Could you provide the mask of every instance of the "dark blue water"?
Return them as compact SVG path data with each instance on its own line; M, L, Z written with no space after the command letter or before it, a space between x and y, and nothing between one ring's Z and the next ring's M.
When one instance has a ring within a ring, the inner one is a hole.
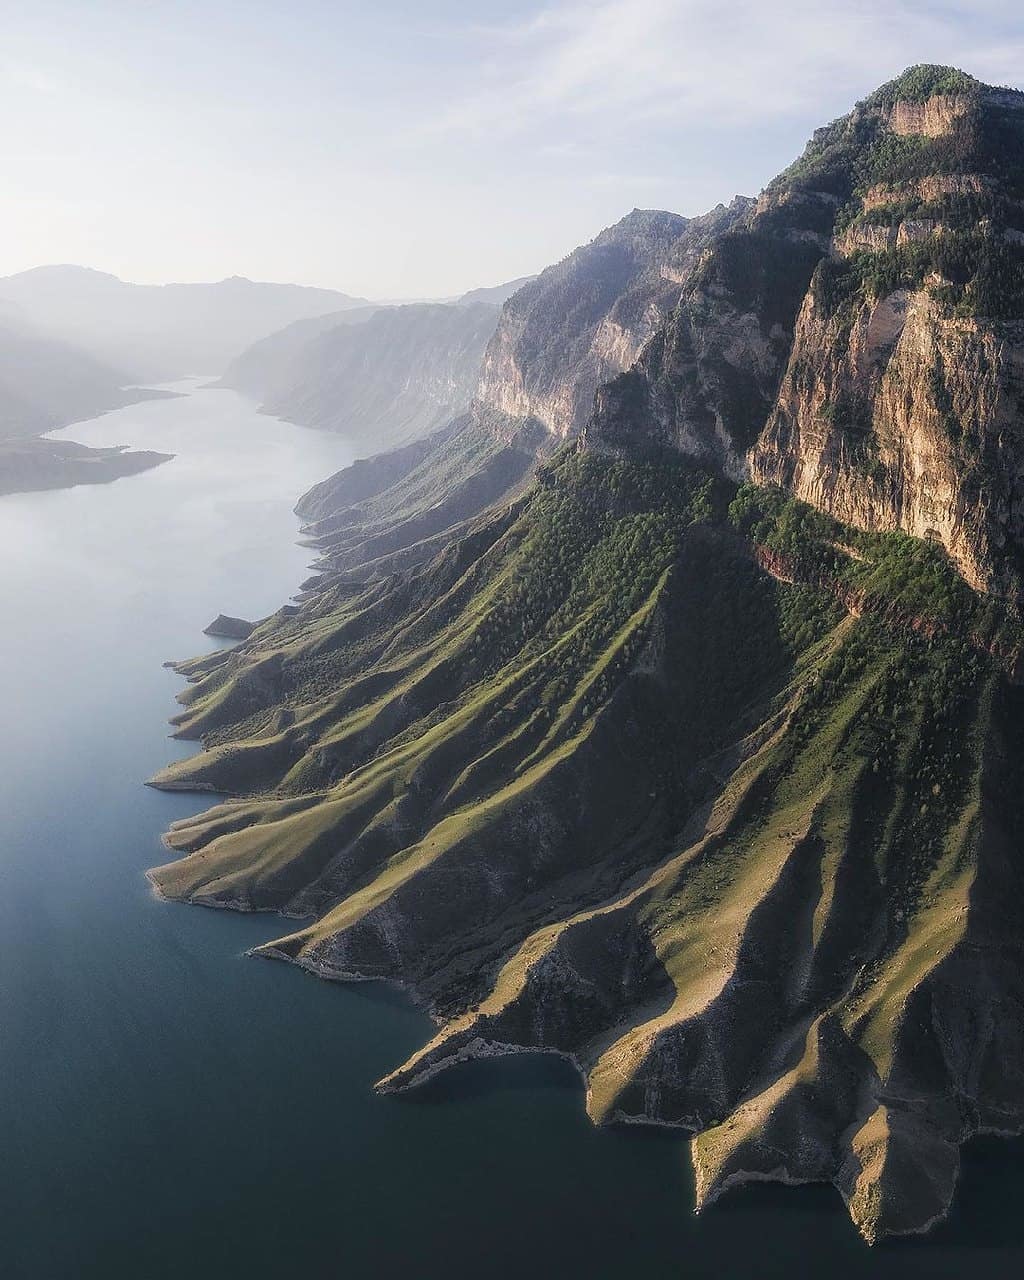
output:
M866 1249L831 1189L747 1188L695 1220L685 1145L678 1138L638 1131L597 1132L586 1121L573 1072L555 1060L526 1058L458 1069L414 1099L377 1098L370 1085L426 1038L429 1022L386 989L326 985L279 964L243 958L244 949L281 931L277 921L159 903L149 893L143 870L164 857L159 833L203 801L145 790L142 780L185 748L163 736L178 682L160 663L209 648L200 630L219 611L257 617L280 604L301 582L305 562L290 509L298 492L348 460L344 442L266 419L230 392L199 392L187 398L135 407L71 429L70 436L91 443L130 443L178 453L170 465L108 486L0 499L0 702L4 729L0 773L0 1277L67 1278L404 1277L889 1277L1018 1276L1024 1261L1022 1149L991 1143L969 1153L955 1217L926 1242Z

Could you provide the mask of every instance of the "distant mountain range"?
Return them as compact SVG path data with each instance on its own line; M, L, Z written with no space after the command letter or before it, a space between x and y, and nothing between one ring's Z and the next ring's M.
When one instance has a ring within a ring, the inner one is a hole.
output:
M254 344L229 365L219 383L256 398L266 412L303 425L335 431L347 436L362 453L374 454L422 438L467 408L477 387L481 361L494 332L502 306L535 278L526 276L497 286L477 289L447 301L368 306L302 320Z
M337 292L232 279L213 284L146 286L128 284L106 274L77 266L38 268L0 280L0 440L18 441L0 451L0 493L108 480L160 463L166 455L91 450L63 441L31 441L31 437L162 393L136 385L176 379L192 373L219 373L235 354L259 337L301 318L358 309L362 301Z
M32 436L80 419L92 417L144 397L144 393L126 388L126 375L68 342L43 336L25 324L13 309L0 307L0 438Z
M336 431L349 437L361 452L376 453L426 435L469 406L477 381L481 360L497 323L501 305L493 301L462 301L452 304L425 303L355 310L299 322L255 344L229 365L219 384L252 395L267 412L304 425ZM499 290L482 290L483 295L500 296Z
M255 341L297 320L366 305L365 301L336 291L286 284L262 283L235 276L215 283L140 285L125 282L113 275L77 266L44 266L0 279L0 302L41 336L73 344L92 357L117 369L131 382L164 381L187 376L220 374L231 359Z

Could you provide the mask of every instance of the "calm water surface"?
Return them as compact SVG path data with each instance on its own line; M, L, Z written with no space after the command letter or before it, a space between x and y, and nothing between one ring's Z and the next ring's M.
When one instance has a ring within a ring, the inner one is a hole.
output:
M552 1060L523 1059L461 1068L414 1100L378 1099L370 1085L424 1040L428 1021L384 989L327 985L279 964L244 958L244 949L281 931L276 921L164 904L152 898L143 870L164 858L159 834L175 819L205 806L200 798L158 794L140 783L187 748L164 737L179 680L161 662L211 648L200 629L220 611L254 617L272 611L298 587L309 554L296 546L295 497L350 457L345 442L265 418L232 392L197 391L184 398L132 407L69 430L71 438L94 444L126 443L176 453L173 463L107 486L0 498L0 702L4 726L0 778L0 1277L80 1278L391 1277L891 1277L1018 1276L1024 1267L1024 1157L1020 1148L990 1143L969 1153L955 1218L926 1242L865 1249L832 1190L746 1189L695 1220L685 1146L674 1136L591 1129L572 1072Z

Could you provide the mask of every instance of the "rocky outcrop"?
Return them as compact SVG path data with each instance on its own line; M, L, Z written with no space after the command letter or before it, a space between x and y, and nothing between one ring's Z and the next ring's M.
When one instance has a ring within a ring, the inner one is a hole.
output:
M476 394L478 402L507 416L538 419L557 437L570 436L581 428L589 415L598 386L629 367L681 297L682 287L707 244L741 217L751 202L739 199L700 218L688 219L659 211L637 210L525 286L505 305L499 326L488 346Z
M974 587L1013 597L1020 592L1024 443L1020 422L1024 368L1024 259L1005 247L1009 224L1019 217L1014 193L1024 166L1024 95L999 95L1000 109L994 116L985 91L890 109L889 121L920 124L919 134L954 142L965 173L890 178L853 197L853 223L834 238L836 261L822 261L801 306L789 360L773 410L748 459L754 479L782 486L813 505L863 529L896 529L941 542ZM948 154L916 151L914 165L948 163Z
M943 543L970 583L980 589L1010 589L1016 572L1015 549L1024 533L1024 441L1019 432L1019 388L1024 388L1024 353L972 317L950 317L927 290L900 290L858 305L851 320L828 315L819 293L810 293L801 314L792 360L770 422L751 455L752 475L761 482L777 484L849 524L866 529L898 529Z
M773 183L746 216L713 242L683 290L679 305L627 374L600 389L586 436L591 447L621 453L653 438L739 477L778 485L846 522L868 530L896 529L942 542L972 586L1015 598L1021 591L1023 433L1020 428L1024 358L1024 251L1016 236L1024 218L1024 95L992 90L944 69L920 68L883 89L815 137L803 159ZM912 135L915 146L893 146ZM952 84L958 92L930 92Z
M930 96L922 101L909 101L901 97L894 103L887 117L888 128L897 136L919 136L934 138L950 136L974 107L974 96L965 94L942 94Z
M737 221L752 202L739 199L702 218L688 220L660 212L636 211L515 292L505 304L484 360L472 409L428 438L353 465L322 483L302 499L297 507L323 551L322 575L306 585L312 587L336 579L378 575L424 561L496 500L511 500L541 459L583 424L599 381L626 368L676 301L711 239Z
M255 629L256 624L240 618L220 614L204 629L203 633L211 637L233 640L247 640Z
M789 354L796 315L816 265L828 248L821 228L831 225L836 199L829 194L781 187L770 190L755 203L745 202L684 273L678 303L627 373L599 388L586 434L590 448L615 452L653 441L709 462L735 478L745 474L745 454L770 411Z

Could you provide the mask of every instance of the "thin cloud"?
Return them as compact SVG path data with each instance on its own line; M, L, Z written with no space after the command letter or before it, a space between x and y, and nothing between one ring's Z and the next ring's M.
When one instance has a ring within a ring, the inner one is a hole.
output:
M0 61L0 87L18 91L28 91L32 93L44 95L54 95L60 92L62 87L58 79L41 68L30 64L5 59Z
M1019 81L1024 52L1024 31L1017 4L984 0L938 6L913 0L870 0L855 7L846 0L798 0L781 6L741 0L724 7L720 0L609 0L587 5L568 0L534 13L518 24L474 30L476 64L485 70L423 127L430 133L508 136L541 128L558 134L563 125L596 124L618 133L652 120L701 116L718 125L729 126L762 118L778 119L795 115L839 94L856 95L908 64L925 61L951 62L1002 84Z

